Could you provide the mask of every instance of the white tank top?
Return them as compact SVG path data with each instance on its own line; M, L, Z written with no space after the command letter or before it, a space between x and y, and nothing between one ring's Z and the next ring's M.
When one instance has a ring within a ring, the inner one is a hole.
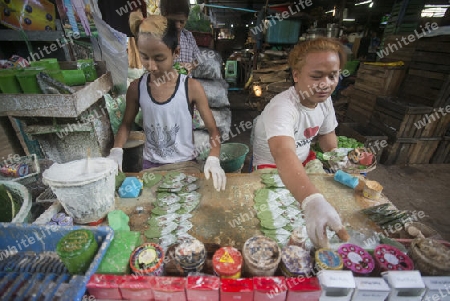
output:
M188 83L186 75L180 74L178 77L175 90L171 97L162 103L158 103L153 99L148 82L149 78L149 73L142 75L139 84L139 102L143 116L143 123L146 139L143 155L144 159L154 163L163 164L183 162L191 160L195 158L193 138L193 125L192 116L189 109L188 90Z

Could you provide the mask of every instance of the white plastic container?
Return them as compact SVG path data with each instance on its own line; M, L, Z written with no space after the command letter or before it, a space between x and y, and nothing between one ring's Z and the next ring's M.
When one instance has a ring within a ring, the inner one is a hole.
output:
M67 213L73 217L75 223L84 224L95 222L105 217L111 211L115 209L115 176L118 170L118 166L113 160L106 158L90 158L89 160L85 159L73 161L62 164L55 163L43 173L43 182L50 186Z

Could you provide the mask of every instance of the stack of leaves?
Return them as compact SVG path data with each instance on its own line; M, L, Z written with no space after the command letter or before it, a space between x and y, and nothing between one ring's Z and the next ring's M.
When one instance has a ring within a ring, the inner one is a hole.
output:
M178 238L189 236L187 233L192 227L192 223L188 220L193 216L190 214L198 205L202 195L196 191L199 187L196 182L197 178L178 172L169 172L163 178L157 189L157 197L152 210L152 215L148 222L151 227L145 232L145 236L151 241L160 244L164 249L177 242Z
M17 214L20 211L21 205L23 201L20 196L9 190L5 185L1 184L0 187L0 222L11 222L12 220Z
M385 203L380 205L367 208L362 210L363 213L367 215L369 219L376 223L379 226L384 229L389 229L389 230L402 228L406 223L411 222L411 217L408 210L403 210L393 209L390 203Z
M345 136L337 136L337 147L340 149L348 149L363 148L364 144L360 142L353 138L349 138ZM323 161L327 161L330 159L328 158L324 158L324 154L319 145L319 143L315 143L311 145L311 149L316 153L317 160L318 159L323 162ZM330 156L330 153L326 155Z
M266 186L266 188L260 189L255 192L254 206L261 225L261 230L266 236L275 240L282 247L286 245L294 229L303 226L304 220L297 201L285 187L281 180L277 171L261 174L261 180Z

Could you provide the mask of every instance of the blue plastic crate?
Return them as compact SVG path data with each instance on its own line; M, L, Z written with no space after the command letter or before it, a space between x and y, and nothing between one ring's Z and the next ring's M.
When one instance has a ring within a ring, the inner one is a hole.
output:
M267 19L266 22L268 22L267 27L265 38L266 43L273 44L297 44L299 40L300 30L301 24L301 20L297 19L285 19L281 21L275 18Z
M71 227L55 226L45 226L25 224L0 223L0 297L1 301L13 300L81 300L86 290L86 284L97 269L113 238L115 232L109 227L104 226L98 227L76 226ZM87 229L93 232L99 246L97 253L84 275L70 275L56 254L56 247L59 240L71 231L80 229Z

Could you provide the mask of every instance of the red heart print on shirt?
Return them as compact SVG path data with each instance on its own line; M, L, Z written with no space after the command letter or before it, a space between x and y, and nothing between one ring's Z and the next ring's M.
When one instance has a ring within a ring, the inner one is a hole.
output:
M305 129L304 134L305 137L308 138L314 137L317 133L319 131L319 127L317 125L316 127L312 127Z

